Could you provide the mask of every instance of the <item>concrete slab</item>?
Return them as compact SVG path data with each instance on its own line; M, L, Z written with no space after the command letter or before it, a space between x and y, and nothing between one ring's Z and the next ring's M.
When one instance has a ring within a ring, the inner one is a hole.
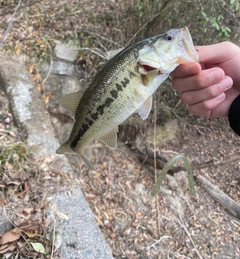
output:
M13 115L16 121L17 125L21 127L25 134L28 145L35 149L34 158L39 158L47 155L50 163L54 161L55 169L67 173L74 171L66 158L66 157L55 154L55 151L60 145L51 121L49 113L47 111L31 75L28 71L24 64L15 60L1 58L0 63L0 86L5 88L8 95L12 107ZM60 234L63 241L61 249L62 258L103 259L109 259L113 258L96 222L93 214L79 186L74 191L71 197L67 196L63 193L56 193L52 198L52 204L61 211L68 216L68 220L57 221L56 229ZM0 218L0 225L3 223ZM48 215L52 215L50 210ZM70 245L74 242L75 246Z

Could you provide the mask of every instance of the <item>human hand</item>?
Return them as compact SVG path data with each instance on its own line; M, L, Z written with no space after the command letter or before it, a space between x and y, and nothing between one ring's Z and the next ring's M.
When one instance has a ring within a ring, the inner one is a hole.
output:
M240 48L231 42L224 42L213 45L195 47L197 48L200 59L200 64L196 63L184 64L176 68L171 74L173 78L172 83L174 89L179 92L183 103L187 104L189 113L199 116L209 117L207 118L216 117L227 117L229 109L233 101L240 93Z

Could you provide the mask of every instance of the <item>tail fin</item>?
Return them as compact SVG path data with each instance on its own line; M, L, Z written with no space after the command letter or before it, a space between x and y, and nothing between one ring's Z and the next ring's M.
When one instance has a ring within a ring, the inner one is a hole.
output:
M67 144L66 142L60 146L56 151L57 154L64 154L71 153L75 153Z
M90 162L88 158L83 155L79 155L82 159L86 165L91 171L92 168L92 163Z
M60 146L56 151L57 154L78 154L79 156L83 161L89 169L92 169L92 165L90 161L89 162L88 158L81 154L76 152L69 147L66 142Z

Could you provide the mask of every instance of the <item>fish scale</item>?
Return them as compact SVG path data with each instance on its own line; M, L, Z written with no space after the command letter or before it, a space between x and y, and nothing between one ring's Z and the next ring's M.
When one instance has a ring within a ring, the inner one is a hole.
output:
M146 119L151 111L152 105L152 95L161 84L178 65L189 62L198 61L198 56L193 44L187 27L180 29L173 29L165 33L138 42L128 47L109 60L97 74L90 83L82 97L79 92L64 96L61 102L63 106L75 115L75 122L69 138L57 151L57 153L77 153L90 168L91 164L83 154L84 148L96 138L114 150L117 146L117 136L118 126L134 113L138 112L142 119Z

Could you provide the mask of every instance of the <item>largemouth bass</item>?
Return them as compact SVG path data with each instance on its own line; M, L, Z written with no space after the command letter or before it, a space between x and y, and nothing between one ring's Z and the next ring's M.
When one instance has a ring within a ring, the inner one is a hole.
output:
M117 148L117 139L118 125L122 123L131 115L136 112L140 115L143 120L147 118L152 108L152 95L161 84L178 65L189 62L198 61L198 55L192 41L192 39L187 27L180 29L172 29L165 33L148 38L131 45L123 50L108 61L91 81L89 86L81 98L81 91L64 96L60 103L75 116L75 123L69 138L56 152L59 154L70 153L77 153L90 168L91 164L85 156L84 158L83 152L87 145L94 140L98 139L109 147L113 149Z

